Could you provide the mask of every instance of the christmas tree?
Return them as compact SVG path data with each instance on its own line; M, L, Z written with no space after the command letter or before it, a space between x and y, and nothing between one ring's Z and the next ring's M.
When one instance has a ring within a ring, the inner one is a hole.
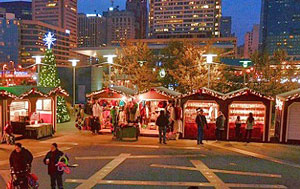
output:
M60 79L58 78L58 74L56 66L56 62L55 57L51 49L47 49L43 61L44 64L48 64L41 67L41 71L39 77L39 86L48 87L56 87L60 86ZM70 116L67 109L66 102L64 98L60 96L58 96L57 101L57 122L60 123L70 121Z

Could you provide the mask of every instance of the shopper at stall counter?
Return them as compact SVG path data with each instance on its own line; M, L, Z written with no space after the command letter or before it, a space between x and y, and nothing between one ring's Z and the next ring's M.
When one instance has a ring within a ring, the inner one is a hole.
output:
M206 118L204 114L204 111L200 108L198 108L196 109L197 113L196 119L195 121L197 125L198 129L197 144L200 145L198 144L203 144L202 139L203 141L204 130L203 132L204 126L206 126L208 130L208 126Z
M241 128L242 122L239 115L238 117L237 115L237 118L235 122L235 137L237 141L240 141L241 135Z
M166 130L169 123L169 120L164 110L161 110L159 115L156 121L156 124L159 128L159 141L161 144L163 139L163 143L166 144Z
M218 112L218 116L216 120L216 140L222 140L223 132L225 129L225 118L224 114L220 111Z
M45 157L43 161L44 163L44 164L48 165L48 174L50 175L51 183L51 189L56 189L56 184L58 188L59 189L63 189L63 185L62 176L64 172L63 170L61 171L58 170L57 164L60 160L61 157L64 156L64 153L58 149L58 145L55 143L53 143L50 148L50 150Z
M254 119L253 114L254 113L250 112L246 122L246 131L245 140L248 144L251 140L253 127L254 123Z

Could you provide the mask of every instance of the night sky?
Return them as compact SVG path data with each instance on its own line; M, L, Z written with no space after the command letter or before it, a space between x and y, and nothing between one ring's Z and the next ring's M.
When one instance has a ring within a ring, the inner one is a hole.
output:
M223 16L232 16L233 21L232 25L232 29L238 38L238 44L242 44L244 40L244 34L252 29L253 24L259 24L261 4L261 0L222 0L223 8ZM79 4L79 12L90 13L94 13L95 9L99 14L103 11L107 10L110 5L110 0L78 0ZM124 9L126 0L115 0L115 6L119 5L121 9ZM11 0L0 0L0 2L9 1Z

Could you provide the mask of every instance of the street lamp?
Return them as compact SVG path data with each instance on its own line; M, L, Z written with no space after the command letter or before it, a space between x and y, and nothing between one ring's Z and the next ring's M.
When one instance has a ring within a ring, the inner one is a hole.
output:
M208 65L208 88L210 88L210 68L211 64L215 63L213 61L213 57L217 57L217 55L215 54L205 54L201 56L206 57L206 62Z
M118 56L113 54L111 55L105 55L102 57L107 58L107 62L109 65L109 81L111 84L111 66L114 64L113 59L114 58Z
M40 78L40 66L42 63L42 58L44 58L44 56L42 56L36 55L38 56L33 56L31 57L35 59L35 65L37 65L37 72L38 70L37 79L37 86L39 86Z
M140 65L141 68L144 64L145 63L148 61L144 61L140 60L142 61L137 61Z
M242 65L244 68L245 70L248 66L250 62L251 64L251 61L249 60L242 60L239 62L243 64ZM246 85L246 74L244 70L244 85Z
M71 59L73 60L68 60L72 63L73 71L73 107L75 107L76 93L76 69L77 63L80 61L76 59Z

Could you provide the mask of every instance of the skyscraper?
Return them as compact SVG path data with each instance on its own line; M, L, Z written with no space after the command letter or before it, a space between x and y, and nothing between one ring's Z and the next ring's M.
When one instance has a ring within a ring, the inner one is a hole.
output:
M34 20L36 20L62 28L68 33L70 33L70 48L72 48L76 47L77 43L77 0L32 0L33 21Z
M251 32L247 32L245 35L244 53L244 58L250 58L250 57L254 52L258 51L259 47L259 36L260 26L258 25L254 25L252 30Z
M261 29L261 35L260 42L262 46L262 50L270 53L271 54L278 49L282 49L286 51L289 56L296 58L300 58L300 0L262 0Z
M231 32L232 26L232 20L231 16L222 16L220 20L220 29L221 37L231 37L232 35L232 30Z
M78 47L98 47L105 46L106 42L106 19L100 15L98 14L84 14L80 13L82 14L78 14Z
M191 38L216 37L220 37L220 29L221 7L221 0L179 0L175 1L155 0L150 0L149 25L149 38Z
M147 0L127 0L126 3L126 10L129 11L133 12L135 17L135 38L139 39L146 38L147 24L147 18L148 14L147 5Z
M128 39L134 39L135 37L135 18L134 13L129 11L123 10L120 11L118 8L114 8L116 9L111 9L107 12L102 13L106 18L106 23L107 33L106 38L107 42L109 45L114 44L118 44L127 40Z
M24 20L31 20L32 18L32 4L31 2L21 1L13 1L9 2L2 2L0 3L0 7L5 8L7 13L13 13L17 19Z

